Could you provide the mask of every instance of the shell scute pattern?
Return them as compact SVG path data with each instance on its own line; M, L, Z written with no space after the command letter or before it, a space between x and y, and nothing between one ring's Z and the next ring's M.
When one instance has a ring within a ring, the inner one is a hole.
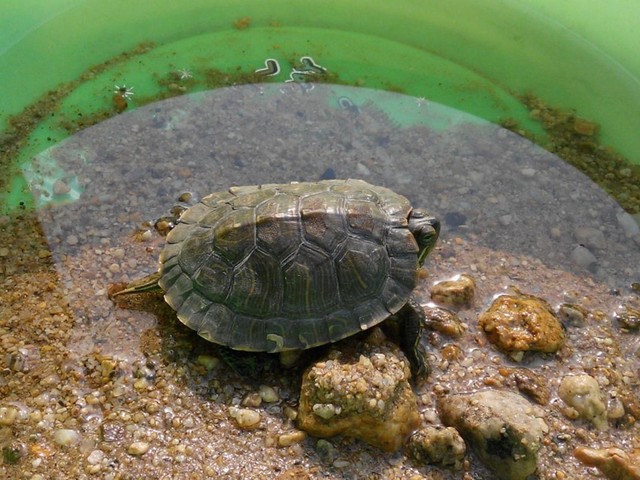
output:
M344 212L344 199L330 192L322 192L302 198L300 208L300 217L304 232L304 239L308 242L316 245L326 252L333 253L338 246L346 239L348 233L345 228L344 215L340 212Z
M211 194L183 214L179 223L167 237L167 244L161 255L161 278L159 283L165 292L165 299L177 312L180 319L206 339L235 349L272 352L308 348L339 340L378 323L402 307L415 286L418 246L407 226L411 207L407 199L387 189L356 180L332 180L312 183L234 187L228 191Z
M228 294L226 303L235 311L242 314L253 315L263 318L278 310L282 302L284 294L284 280L280 274L280 263L278 259L257 249L235 274L231 288Z
M299 199L295 196L278 193L270 200L256 207L256 217L257 247L261 250L282 260L294 254L299 246L297 239L301 238L301 224L297 220L299 208ZM282 238L292 239L287 242L277 241Z

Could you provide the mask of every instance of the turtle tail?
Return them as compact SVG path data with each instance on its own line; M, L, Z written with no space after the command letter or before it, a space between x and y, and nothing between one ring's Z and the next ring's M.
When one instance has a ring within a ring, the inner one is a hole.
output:
M155 273L129 283L125 288L112 294L111 297L128 294L134 294L148 292L160 292L162 290L158 282L161 276L160 272L155 272Z

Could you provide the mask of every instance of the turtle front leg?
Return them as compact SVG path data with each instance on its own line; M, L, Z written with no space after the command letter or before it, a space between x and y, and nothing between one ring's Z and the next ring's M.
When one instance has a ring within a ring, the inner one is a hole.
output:
M427 353L421 342L422 335L426 319L424 311L415 298L410 297L408 301L396 315L400 322L400 346L410 362L413 375L418 378L428 376L431 370L427 358Z

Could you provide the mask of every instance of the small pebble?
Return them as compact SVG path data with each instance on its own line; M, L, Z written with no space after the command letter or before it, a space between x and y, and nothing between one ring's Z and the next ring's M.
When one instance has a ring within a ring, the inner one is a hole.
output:
M249 393L242 401L242 405L247 407L251 407L255 408L260 406L262 402L262 398L261 397L258 393L254 392L253 393Z
M559 306L558 311L558 315L561 320L567 325L577 327L581 327L585 325L586 320L588 313L586 310L578 305L568 303L564 303Z
M304 441L306 437L306 433L299 430L295 430L278 436L278 445L282 447L286 447Z
M322 180L336 179L336 174L333 168L329 167L323 172L323 173L320 178Z
M183 425L186 428L193 428L196 424L194 417L190 416L184 420Z
M357 172L359 176L365 177L367 176L371 173L369 168L364 165L364 164L359 162L356 167Z
M136 390L143 390L149 387L149 381L145 378L144 377L136 380L133 385Z
M430 330L433 330L448 336L457 337L463 333L465 329L463 324L455 313L447 309L439 307L424 307L425 317L425 323Z
M259 424L261 419L259 413L255 411L250 409L231 409L231 415L236 421L239 427L243 429L251 429L257 427Z
M275 389L269 386L265 385L261 385L259 388L259 394L262 400L267 403L271 403L279 401L279 396Z
M616 319L623 328L633 331L636 331L640 329L640 310L632 308L628 306L623 306L615 315Z
M511 224L513 217L511 214L507 214L499 217L499 223L504 226L509 226L507 225Z
M593 227L579 227L575 229L575 236L577 243L584 245L589 248L602 249L606 248L607 244L606 239L604 233L600 229Z
M336 406L332 404L314 404L312 408L314 414L317 416L326 420L333 417L341 412L341 408Z
M54 432L53 438L55 443L62 446L69 446L77 444L80 439L80 435L77 431L69 429L59 429Z
M466 274L456 275L453 279L438 282L431 288L431 298L436 302L446 305L459 307L470 306L474 300L476 289L475 279L470 275Z
M562 380L558 388L558 396L581 417L590 421L600 430L606 430L608 427L606 411L606 406L603 401L601 392L597 380L592 376L585 374L578 375L565 375Z
M202 354L204 355L197 355L196 362L204 367L209 371L213 370L215 368L220 365L220 360L216 357L209 355Z
M585 247L581 245L577 245L571 253L571 260L577 265L581 267L586 269L597 262L597 260L593 253Z
M63 195L69 193L71 189L70 188L63 180L59 179L54 182L53 187L53 191L54 195Z
M611 420L618 420L624 417L625 413L624 403L618 398L613 398L609 400L607 408L607 418Z
M184 192L178 197L178 201L186 203L189 203L192 199L193 194L190 192Z
M0 257L7 257L9 254L9 248L7 247L0 247Z
M334 462L336 455L336 450L332 443L324 439L319 439L316 444L316 450L319 455L325 463L329 463L330 464Z
M13 407L0 407L0 425L4 425L7 426L12 425L15 421L17 417L18 410Z
M283 409L283 411L285 415L288 419L292 421L296 420L298 413L297 409L294 408L290 406L286 405Z
M78 238L77 236L72 234L67 237L67 244L71 245L75 245L78 244Z
M87 462L92 465L94 465L98 464L104 459L105 455L103 451L102 450L98 450L96 449L91 452L87 458Z
M141 442L134 442L130 444L127 450L128 454L137 456L145 454L149 449L150 447L149 443L140 441Z

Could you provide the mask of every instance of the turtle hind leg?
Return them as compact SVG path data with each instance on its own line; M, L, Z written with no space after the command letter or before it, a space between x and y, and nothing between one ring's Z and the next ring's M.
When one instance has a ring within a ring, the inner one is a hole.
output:
M278 358L276 355L260 352L252 352L235 350L218 344L216 353L223 361L223 362L235 372L244 377L255 378L275 369L279 366Z
M429 374L431 370L427 358L427 353L421 341L426 319L423 309L412 296L396 315L400 321L400 346L410 362L412 372L415 377L420 378L426 378Z

